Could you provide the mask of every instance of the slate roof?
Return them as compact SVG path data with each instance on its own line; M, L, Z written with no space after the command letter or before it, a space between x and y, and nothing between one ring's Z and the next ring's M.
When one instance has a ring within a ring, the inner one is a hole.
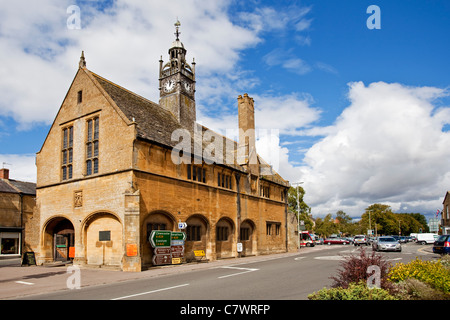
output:
M0 192L11 193L20 193L30 195L36 195L36 183L26 182L9 179L0 179Z
M180 142L171 140L173 130L184 129L172 114L155 103L116 84L86 69L84 69L90 73L106 92L129 120L136 122L137 132L137 137L146 140L153 142L172 148ZM290 184L277 173L258 155L261 169L261 176L268 180L287 186ZM226 158L226 152L231 152L226 149L228 143L234 144L234 150L233 154L234 164L225 163L225 165L239 171L246 172L245 168L239 165L236 160L236 154L238 147L238 143L219 134L216 134L223 139L223 151L224 163ZM209 143L202 140L202 148L194 148L194 137L191 137L191 150L193 154L195 150L204 150ZM197 124L199 130L203 133L209 129L203 125Z

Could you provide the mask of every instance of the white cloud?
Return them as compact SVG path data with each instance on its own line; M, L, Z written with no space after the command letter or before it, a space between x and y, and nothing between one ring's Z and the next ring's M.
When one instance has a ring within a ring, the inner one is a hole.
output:
M0 154L0 167L9 169L9 178L15 180L31 182L36 182L36 175L35 154Z
M448 162L450 155L450 132L442 132L443 125L450 122L449 108L442 108L436 111L432 101L446 94L444 90L430 87L409 87L396 83L377 82L366 86L361 82L349 83L349 95L350 105L342 113L333 126L329 127L325 137L310 148L303 159L307 166L300 167L307 191L306 202L313 207L313 214L324 214L342 209L356 216L360 215L365 207L376 202L390 203L394 207L400 207L400 203L412 209L432 210L440 205L439 200L447 189L450 173Z
M280 48L277 48L268 53L269 54L264 55L263 60L269 67L279 66L291 72L301 75L308 73L312 70L311 66L299 57L295 56L292 49L285 50Z
M79 4L80 8L81 30L71 30L67 28L67 20L70 15L66 11L72 1L46 0L38 3L17 0L4 5L0 14L0 48L0 59L2 63L0 74L0 116L11 116L23 129L36 122L51 123L77 70L80 53L84 50L89 69L125 87L154 101L158 101L158 69L160 56L167 60L167 51L174 39L174 23L178 16L181 21L181 39L188 50L189 63L195 57L198 66L197 74L205 79L212 78L234 71L242 50L256 45L261 41L256 31L233 23L227 13L229 0L204 2L198 0L150 1L117 1L109 7L92 1L86 1ZM225 83L233 81L225 78Z

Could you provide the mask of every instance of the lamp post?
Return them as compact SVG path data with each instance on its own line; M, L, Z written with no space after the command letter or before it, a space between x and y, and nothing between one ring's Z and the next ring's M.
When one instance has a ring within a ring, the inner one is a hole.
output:
M292 184L297 186L297 206L298 223L298 227L299 239L300 243L299 248L301 248L301 240L300 223L300 211L299 194L299 186L305 182L296 182Z
M371 219L370 212L373 211L372 209L368 209L370 210L366 210L369 212L369 229L371 232L373 236L373 233L371 227Z

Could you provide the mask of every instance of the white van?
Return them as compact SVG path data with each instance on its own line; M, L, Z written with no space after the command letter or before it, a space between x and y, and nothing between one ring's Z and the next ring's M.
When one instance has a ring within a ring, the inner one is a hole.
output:
M417 239L417 243L420 244L424 245L427 244L433 244L435 241L435 234L431 233L418 233L416 237Z

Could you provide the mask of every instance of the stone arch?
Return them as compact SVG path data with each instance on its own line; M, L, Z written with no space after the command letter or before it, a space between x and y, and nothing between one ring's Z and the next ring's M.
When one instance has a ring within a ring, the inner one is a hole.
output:
M96 265L121 266L124 252L123 243L123 226L119 217L114 213L106 211L93 212L85 218L82 224L82 232L85 255L86 263L89 265Z
M257 243L256 234L255 229L256 231L256 226L254 222L250 219L245 219L240 225L240 237L239 239L242 244L243 248L243 250L241 254L243 256L256 255L257 249Z
M191 253L192 255L194 250L204 250L207 258L211 254L210 231L210 224L208 220L204 215L200 214L193 214L186 219L187 226L186 230L185 255Z
M216 251L216 255L217 259L224 258L235 257L235 225L232 219L228 217L223 217L216 222L215 231L216 239L215 237Z
M149 241L149 237L152 230L166 230L175 231L176 226L177 226L175 217L170 213L166 211L160 210L156 210L149 213L144 219L142 223L141 232L141 249L142 263L145 265L152 265L153 249Z
M72 221L67 217L58 215L50 218L45 222L42 229L41 246L41 257L43 262L60 261L66 261L70 260L69 253L70 248L74 247L75 239L75 230Z

